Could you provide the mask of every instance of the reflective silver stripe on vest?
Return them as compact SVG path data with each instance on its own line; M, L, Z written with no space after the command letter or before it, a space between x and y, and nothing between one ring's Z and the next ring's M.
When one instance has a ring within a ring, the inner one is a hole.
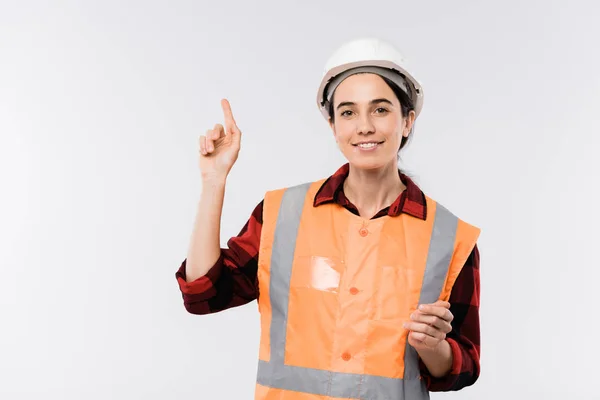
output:
M405 358L405 379L396 379L370 375L341 373L294 366L284 365L289 297L289 290L296 240L307 191L312 184L306 183L288 189L284 192L276 224L270 266L270 298L272 309L270 332L270 362L259 360L257 379L258 384L274 388L340 398L348 398L365 400L392 399L397 400L428 399L429 395L422 381L418 378L420 374L416 351L407 343ZM458 219L441 205L437 204L433 228L419 304L436 302L442 290L450 262L456 234Z
M436 202L436 210L433 228L419 300L419 304L428 304L436 302L441 294L447 273L450 265L456 234L458 219L453 214L440 204ZM417 379L420 375L417 352L407 341L404 360L405 364L404 379L409 380Z

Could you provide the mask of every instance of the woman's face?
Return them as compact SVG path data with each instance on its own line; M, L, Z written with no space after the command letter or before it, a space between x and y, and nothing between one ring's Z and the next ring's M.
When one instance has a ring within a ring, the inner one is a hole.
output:
M403 117L399 100L391 89L379 75L367 73L350 75L336 89L334 95L334 124L330 123L338 146L351 165L363 169L373 169L385 167L391 162L397 163L397 155L403 136L408 137L414 118L414 111L410 112L408 116Z

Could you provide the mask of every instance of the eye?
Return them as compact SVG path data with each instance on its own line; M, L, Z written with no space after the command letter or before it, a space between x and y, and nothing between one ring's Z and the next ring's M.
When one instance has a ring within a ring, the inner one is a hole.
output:
M348 116L351 115L346 113L352 113L352 111L350 110L346 110L340 113L342 114L339 115L344 116Z
M386 108L380 107L376 109L376 112L382 113L386 113L389 111Z

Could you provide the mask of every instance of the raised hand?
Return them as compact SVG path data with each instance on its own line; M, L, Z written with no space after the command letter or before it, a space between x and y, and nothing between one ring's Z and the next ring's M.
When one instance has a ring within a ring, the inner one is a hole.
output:
M241 132L234 119L228 100L222 98L221 103L224 115L224 122L225 126L217 123L213 129L207 130L205 135L200 136L199 141L199 148L200 156L199 165L203 179L226 179L239 154L241 138Z

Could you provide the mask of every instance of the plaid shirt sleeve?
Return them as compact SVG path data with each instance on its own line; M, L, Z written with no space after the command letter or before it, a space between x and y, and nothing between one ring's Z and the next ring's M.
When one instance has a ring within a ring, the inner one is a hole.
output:
M258 257L262 223L263 200L254 209L250 218L241 230L238 235L229 239L227 248L222 248L219 259L206 275L191 282L186 282L185 266L187 261L185 259L176 273L177 281L182 294L184 305L187 311L193 314L207 314L221 311L248 303L258 298L257 272L258 268Z
M475 246L459 275L452 290L449 301L451 305L450 310L454 316L452 324L452 330L447 336L447 340L451 346L453 358L451 370L445 377L437 378L430 375L424 364L420 361L422 375L429 390L433 392L448 391L455 391L474 384L478 379L480 371L480 334L479 315L480 293L480 282L479 267L480 259L478 247Z

